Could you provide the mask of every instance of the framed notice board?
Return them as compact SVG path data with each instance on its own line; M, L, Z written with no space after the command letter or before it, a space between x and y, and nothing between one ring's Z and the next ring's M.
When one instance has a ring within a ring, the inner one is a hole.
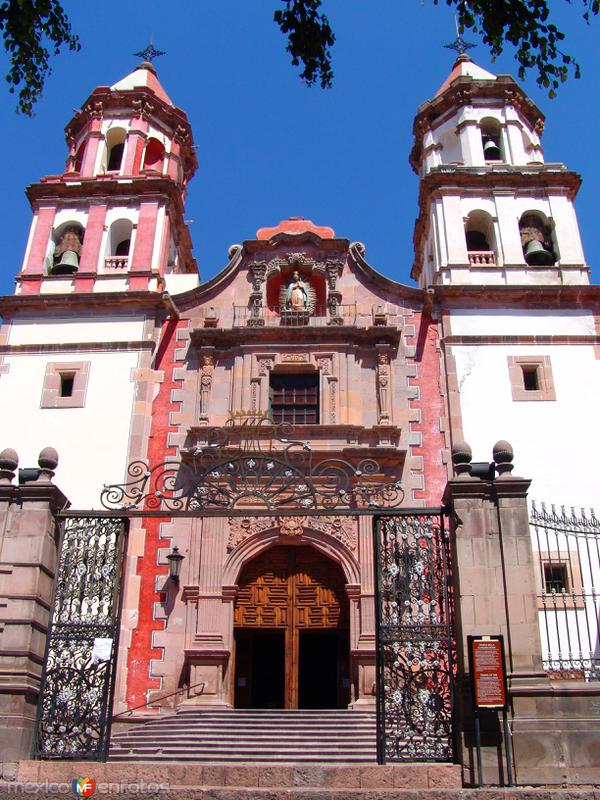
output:
M467 636L472 689L473 705L474 710L507 710L507 692L504 644L502 635Z

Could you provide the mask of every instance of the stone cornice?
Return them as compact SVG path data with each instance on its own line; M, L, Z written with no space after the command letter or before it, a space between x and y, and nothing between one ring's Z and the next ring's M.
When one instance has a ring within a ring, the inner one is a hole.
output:
M160 199L167 197L182 215L184 207L181 190L173 179L159 174L121 175L107 173L103 175L73 179L64 175L47 175L40 182L29 185L26 189L26 194L32 206L36 203L48 200L65 199L81 200L96 198L108 199L116 197L121 201L128 198L138 198L149 199L153 197Z
M504 308L508 307L552 309L567 308L586 308L596 311L600 306L600 285L500 285L496 286L484 285L437 285L430 288L434 301L441 309L474 308Z
M537 165L518 165L470 166L440 165L431 169L421 180L419 203L437 190L451 188L482 191L486 194L502 189L517 193L521 190L557 188L568 191L570 200L574 200L583 180L577 173L570 171L563 163L546 163Z
M300 341L304 344L321 342L325 343L364 344L383 343L398 346L402 330L395 326L378 326L360 327L356 325L326 325L318 327L304 326L249 326L230 328L194 328L190 333L191 344L196 347L211 346L220 351L251 342L261 343L281 343L283 338L286 342Z
M164 305L160 293L155 292L144 292L129 291L125 292L112 292L18 295L0 296L0 314L5 316L18 312L28 312L33 310L64 309L70 311L77 308L84 308L88 311L94 308L112 310L116 307L136 305L142 311L153 310Z

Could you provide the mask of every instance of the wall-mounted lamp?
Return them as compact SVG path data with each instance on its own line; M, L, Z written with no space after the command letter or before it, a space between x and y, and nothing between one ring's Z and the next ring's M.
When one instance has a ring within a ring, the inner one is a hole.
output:
M178 584L180 575L182 562L185 556L179 553L179 550L177 546L173 546L172 551L166 557L169 563L169 576L173 581L174 583Z

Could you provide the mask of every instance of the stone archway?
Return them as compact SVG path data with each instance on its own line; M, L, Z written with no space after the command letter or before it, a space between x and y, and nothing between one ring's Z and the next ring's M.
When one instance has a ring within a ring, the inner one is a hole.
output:
M349 699L349 604L344 573L338 564L312 546L299 544L279 545L266 549L245 564L240 573L234 608L234 680L233 699L235 707L274 708L334 708L347 707Z

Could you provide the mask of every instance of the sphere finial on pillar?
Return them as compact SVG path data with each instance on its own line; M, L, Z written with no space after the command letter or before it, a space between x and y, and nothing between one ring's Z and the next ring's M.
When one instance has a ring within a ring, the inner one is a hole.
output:
M11 448L6 448L0 452L0 485L4 485L11 484L15 476L15 472L18 466L19 460L17 452Z
M38 458L38 464L40 468L40 475L38 480L42 482L51 482L54 472L59 460L57 451L52 447L45 447L40 452Z
M500 440L493 446L493 458L496 465L496 469L500 479L504 476L510 477L510 474L515 466L512 463L514 456L514 452L511 444L505 440Z
M470 478L472 451L471 447L464 441L456 441L451 448L451 454L455 475L459 478Z

